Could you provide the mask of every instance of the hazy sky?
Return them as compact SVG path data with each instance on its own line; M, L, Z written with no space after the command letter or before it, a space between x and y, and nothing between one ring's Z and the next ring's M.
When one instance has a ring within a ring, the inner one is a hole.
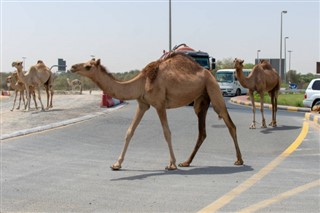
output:
M89 60L91 55L101 59L103 64L112 72L123 72L135 69L141 69L150 62L157 59L162 55L162 51L169 49L168 10L169 0L146 0L118 1L96 0L91 1L55 0L35 0L29 1L1 0L1 63L0 71L7 72L15 70L11 67L11 62L26 57L26 64L27 68L36 63L37 59L42 59L49 67L57 63L58 57L66 60L68 69L74 64ZM309 1L282 1L270 0L222 1L212 0L202 1L172 0L172 46L177 44L185 43L197 50L205 51L218 60L237 57L244 59L246 63L253 63L257 55L257 49L261 50L259 58L280 58L280 33L281 11L286 9L288 13L283 15L283 38L287 36L287 50L292 50L291 59L291 68L301 73L316 72L316 61L320 61L319 34L320 5L319 0Z

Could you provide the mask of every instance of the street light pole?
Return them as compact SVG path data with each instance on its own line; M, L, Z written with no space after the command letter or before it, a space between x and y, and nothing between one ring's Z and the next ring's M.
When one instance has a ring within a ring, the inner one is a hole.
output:
M281 14L281 20L280 35L280 54L279 69L279 73L282 80L283 82L284 80L284 76L282 68L282 32L283 14L285 14L288 12L286 11L282 11Z
M26 64L25 63L26 57L22 57L23 61L24 72L26 69Z
M259 54L261 51L262 50L257 50L257 64L259 64Z
M290 38L289 37L285 37L284 40L284 60L285 58L284 63L284 78L286 82L286 62L287 64L286 59L286 40Z
M292 50L288 50L289 54L289 72L291 69L291 54Z
M171 51L172 47L172 26L171 21L172 23L171 18L171 0L169 0L169 51Z

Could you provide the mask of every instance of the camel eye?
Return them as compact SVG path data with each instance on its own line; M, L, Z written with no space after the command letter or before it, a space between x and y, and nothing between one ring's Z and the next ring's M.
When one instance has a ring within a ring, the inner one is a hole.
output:
M92 66L89 65L85 66L86 71L87 70L90 70L92 68L90 67Z

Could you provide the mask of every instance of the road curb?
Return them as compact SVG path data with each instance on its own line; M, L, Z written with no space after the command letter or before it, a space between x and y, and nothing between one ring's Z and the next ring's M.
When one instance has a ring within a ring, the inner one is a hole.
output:
M311 111L310 108L302 107L294 107L290 106L278 105L278 109L280 110L284 110L296 112L309 112ZM250 101L246 101L240 100L236 97L234 97L230 99L231 102L242 105L251 106L252 106L251 102ZM264 104L264 108L272 109L272 105L270 104ZM260 103L259 102L255 102L256 107L260 107Z
M278 105L278 109L281 110L285 110L295 112L305 112L305 119L308 120L309 120L320 126L320 119L319 114L313 113L310 108L302 107L294 107L290 106ZM231 102L236 104L248 106L252 106L251 102L249 101L240 100L238 97L234 97L230 99ZM272 109L272 105L270 104L264 104L264 108ZM260 103L256 102L255 103L256 107L260 107Z
M320 119L319 114L313 113L305 113L305 119L308 120L309 120L320 126Z
M106 109L101 112L98 112L83 116L76 118L70 119L63 121L50 124L33 128L20 130L15 132L1 135L0 138L1 141L7 139L11 138L25 135L37 132L39 132L55 128L72 124L91 119L100 115L107 114L119 109L127 105L126 101L122 103L113 107L109 108Z

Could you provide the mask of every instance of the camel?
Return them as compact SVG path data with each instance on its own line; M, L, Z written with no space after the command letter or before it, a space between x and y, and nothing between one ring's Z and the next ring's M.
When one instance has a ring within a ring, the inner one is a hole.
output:
M79 87L80 93L81 95L82 93L82 84L80 80L76 79L75 79L71 81L69 80L71 79L67 78L67 82L70 87L72 88L72 92L78 87Z
M176 108L184 106L194 101L194 110L198 118L198 130L199 132L197 141L193 151L190 156L186 161L179 164L182 167L188 167L191 163L201 145L206 137L206 115L211 101L214 110L224 121L234 142L237 160L235 161L235 165L242 165L243 162L237 139L236 127L230 117L218 84L210 72L202 67L191 58L183 53L173 53L164 58L150 63L134 78L128 81L122 82L116 80L101 63L100 59L96 60L93 59L85 63L74 64L70 71L89 78L98 85L103 92L111 96L120 100L136 100L138 103L137 111L131 124L126 133L124 147L117 161L111 167L112 170L120 170L128 147L131 139L145 112L152 106L156 109L158 115L162 126L164 137L168 145L170 157L169 163L166 169L171 170L177 169L176 162L171 139L171 134L167 119L166 109Z
M264 114L264 102L263 97L265 92L267 92L271 98L272 110L272 120L269 126L276 127L277 125L276 119L277 105L277 100L280 88L280 78L276 70L272 68L271 64L267 60L262 60L259 64L255 65L252 71L247 78L243 73L243 64L244 60L239 59L235 59L234 62L235 63L234 67L236 70L237 77L239 81L242 86L249 89L249 94L252 104L253 117L253 121L249 128L254 130L256 127L255 113L256 109L253 94L255 90L260 96L260 108L262 117L262 121L261 128L267 128L265 119Z
M38 94L38 99L41 105L41 110L44 111L44 107L42 102L41 99L41 94L40 90L42 85L44 85L46 90L47 96L47 109L52 108L53 88L52 90L53 80L53 75L51 71L43 62L44 61L39 60L36 65L31 66L28 72L25 74L22 72L23 66L21 61L14 62L12 63L12 67L16 67L19 80L25 84L27 95L27 106L26 111L30 111L30 87L34 87ZM49 95L49 91L50 89L50 93Z
M15 91L15 96L13 106L11 110L12 112L14 109L18 93L20 93L19 100L19 104L17 108L15 109L19 110L20 109L21 101L22 98L23 102L23 103L26 109L25 99L24 97L25 85L20 81L18 79L17 73L13 73L13 74L8 76L6 80L7 84L7 86ZM36 110L37 108L37 103L35 99L35 94L34 89L32 86L30 89L30 93L32 94L35 105Z

